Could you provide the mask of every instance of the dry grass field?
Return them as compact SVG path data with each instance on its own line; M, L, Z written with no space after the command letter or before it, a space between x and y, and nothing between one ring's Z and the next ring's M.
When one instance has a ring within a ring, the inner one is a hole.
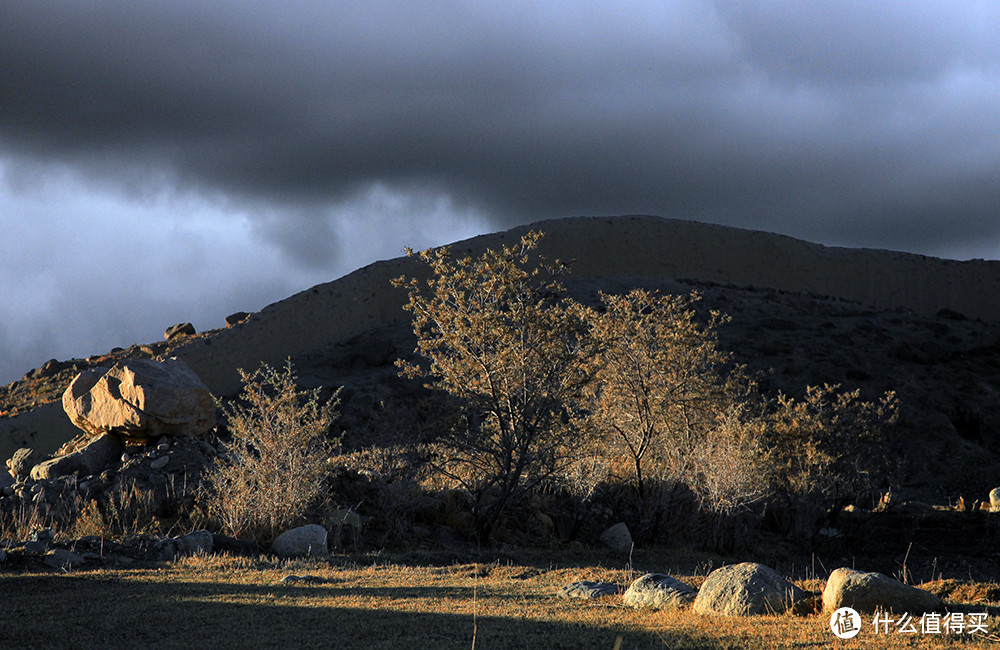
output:
M69 573L8 573L0 576L0 647L9 648L230 648L263 647L304 648L622 648L843 648L986 647L997 644L997 613L999 589L994 586L951 585L945 582L930 586L943 593L952 609L990 612L991 635L949 635L875 634L868 625L855 640L840 641L831 634L826 616L819 614L734 618L628 609L613 597L597 601L562 600L553 596L560 587L575 580L602 580L626 584L640 572L596 566L546 567L543 555L489 563L452 562L378 555L291 561L221 557L194 557L151 569L82 571ZM811 579L799 585L818 592L823 582ZM705 576L699 571L684 578L697 587ZM309 581L282 582L288 575L313 576ZM692 558L682 558L676 566L691 566Z

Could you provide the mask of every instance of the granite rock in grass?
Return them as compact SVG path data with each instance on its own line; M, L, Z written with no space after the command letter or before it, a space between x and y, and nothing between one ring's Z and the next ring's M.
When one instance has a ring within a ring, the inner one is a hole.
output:
M327 530L321 526L313 524L303 526L291 529L280 534L274 541L271 548L272 552L280 557L292 557L327 554Z
M698 592L694 588L666 574L652 573L643 576L633 582L623 596L623 604L636 608L663 609L675 609L689 606L696 598Z
M621 593L622 587L613 583L593 581L579 581L568 584L563 587L556 593L557 597L571 599L595 600L604 597L616 595Z
M939 610L943 607L942 601L936 594L905 584L878 572L865 572L843 567L833 571L827 581L823 594L823 611L832 613L841 607L850 607L860 612L873 612L880 609L885 611L906 612L913 614Z
M782 613L799 602L810 598L811 594L791 583L771 568L752 562L726 566L712 572L703 583L691 609L698 614L713 613L731 616L744 616L778 614Z

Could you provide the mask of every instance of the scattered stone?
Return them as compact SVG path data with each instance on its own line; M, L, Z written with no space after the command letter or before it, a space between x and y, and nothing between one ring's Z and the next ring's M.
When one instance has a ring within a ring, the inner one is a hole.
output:
M72 382L63 395L63 408L74 425L94 436L110 431L131 439L144 440L161 436L202 436L215 425L215 403L209 390L185 362L177 358L171 358L161 362L149 359L128 360L120 362L102 374L91 371L80 373Z
M215 553L227 553L232 555L249 556L255 556L259 554L260 550L254 542L246 540L242 540L221 534L213 534L213 549Z
M124 446L118 437L109 433L102 433L91 440L89 444L81 449L72 453L45 461L35 466L31 471L31 478L36 481L56 478L67 475L76 474L83 476L98 474L112 466L116 466L121 457Z
M29 554L43 554L49 549L49 543L45 541L28 541L23 546L25 552Z
M294 528L284 532L277 537L272 544L272 552L280 557L292 557L314 555L327 555L327 530L321 526L314 524L309 524L301 527Z
M768 567L751 561L719 568L709 574L698 593L692 608L697 614L714 613L730 616L743 616L777 614L783 613L797 602L810 598L811 594L796 586Z
M212 553L214 542L213 534L208 531L200 530L180 537L159 539L152 547L152 554L154 558L165 561L171 561L182 556Z
M338 507L333 512L331 516L332 531L331 548L342 548L348 545L356 547L360 544L361 536L362 524L360 516L355 512L349 508L342 508Z
M15 481L23 481L29 477L32 467L42 459L38 456L32 448L22 448L17 450L7 462L8 471Z
M307 574L302 576L292 574L287 576L286 576L280 580L280 584L295 584L299 583L310 584L318 584L326 581L317 576Z
M172 340L179 337L193 335L197 332L191 323L187 322L173 325L167 328L164 333L164 338L167 340Z
M231 327L243 321L251 315L246 312L239 311L229 315L225 317L225 322L227 327Z
M1000 487L996 487L989 494L990 504L990 508L992 512L1000 512Z
M178 537L179 549L184 555L206 555L212 553L214 542L213 534L209 531L205 530L200 530Z
M563 587L556 593L557 597L571 599L579 599L592 600L619 594L622 590L621 586L613 583L590 581L577 581L569 584Z
M627 526L624 522L619 522L602 532L599 539L603 545L620 552L627 552L631 550L633 545L633 541L629 530Z
M643 576L633 582L623 596L623 604L636 608L665 609L676 609L688 606L695 600L698 592L692 587L666 574L651 573Z
M42 560L46 564L54 568L69 570L83 565L86 561L84 557L72 551L65 549L52 549L46 553Z
M851 607L860 612L873 612L877 609L914 614L939 610L944 606L941 600L936 594L905 584L878 572L865 572L843 567L833 571L827 581L823 594L823 612L832 612L841 607Z
M164 468L169 462L169 456L164 455L154 460L150 464L150 469L156 471Z
M156 542L152 549L152 554L155 559L166 561L172 561L181 555L180 545L177 539L173 538L165 538Z

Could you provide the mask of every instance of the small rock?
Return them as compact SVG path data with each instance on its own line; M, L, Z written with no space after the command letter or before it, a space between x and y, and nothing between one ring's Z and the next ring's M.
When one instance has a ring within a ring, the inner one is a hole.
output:
M636 608L665 609L675 609L688 606L696 599L697 592L694 588L666 574L651 573L643 576L633 582L623 596L623 604Z
M85 563L85 558L74 552L64 549L54 549L47 552L42 559L43 562L51 567L64 569L68 570L79 566Z
M1000 512L1000 486L990 491L989 495L990 505L990 510L993 512Z
M26 553L31 554L40 554L44 553L48 550L49 546L48 542L40 541L28 541L23 546Z
M627 526L624 522L620 522L605 530L600 536L601 543L608 547L620 552L627 552L631 550L633 545L633 541L629 530Z
M313 555L327 555L327 530L321 526L314 524L310 524L285 531L272 542L272 552L280 557L291 557Z
M250 314L246 312L239 311L229 315L225 317L225 323L227 327L231 327L245 320Z
M254 542L246 540L242 540L222 534L213 534L213 550L217 553L228 553L233 555L250 556L255 556L259 554L260 550Z
M155 471L164 468L169 462L169 456L161 456L155 460L150 463L150 469Z
M348 545L356 546L360 543L362 525L360 516L355 512L349 508L342 508L338 507L333 512L331 516L330 522L332 526L332 533L331 546L334 548L341 548Z
M325 582L322 578L308 574L306 575L300 576L292 574L284 577L279 582L283 584L294 584L298 583L313 584L317 584Z
M155 558L165 561L172 561L182 553L177 539L171 538L164 538L155 543L152 548L152 553Z
M95 488L101 485L102 482L100 478L96 477L82 481L79 485L80 492L85 493L89 492Z
M21 448L14 452L13 456L6 462L11 476L17 481L23 481L29 477L32 467L42 460L36 452L30 448Z
M197 332L191 323L187 322L188 323L181 323L173 325L167 328L164 333L164 338L167 340L171 340L178 337L193 335Z
M592 600L621 593L622 587L614 583L590 581L579 581L568 584L560 589L556 594L559 598Z
M7 556L6 552L2 549L0 549L0 564L2 564L6 562Z
M178 540L181 552L188 555L206 555L211 553L213 549L213 537L212 533L206 530L200 530L181 536Z
M48 528L42 528L32 533L30 537L30 541L43 542L49 542L53 541L54 537L52 530Z

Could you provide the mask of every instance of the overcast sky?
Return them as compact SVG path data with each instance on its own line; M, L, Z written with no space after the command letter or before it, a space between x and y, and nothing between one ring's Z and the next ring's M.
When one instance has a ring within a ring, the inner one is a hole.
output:
M886 248L954 258L1000 258L1000 3L989 1L558 2L359 1L1 0L0 22L0 382L8 382L52 357L65 359L161 338L166 325L189 320L199 329L217 328L231 311L252 310L376 260L529 221L562 216L643 213L767 230L832 245Z

